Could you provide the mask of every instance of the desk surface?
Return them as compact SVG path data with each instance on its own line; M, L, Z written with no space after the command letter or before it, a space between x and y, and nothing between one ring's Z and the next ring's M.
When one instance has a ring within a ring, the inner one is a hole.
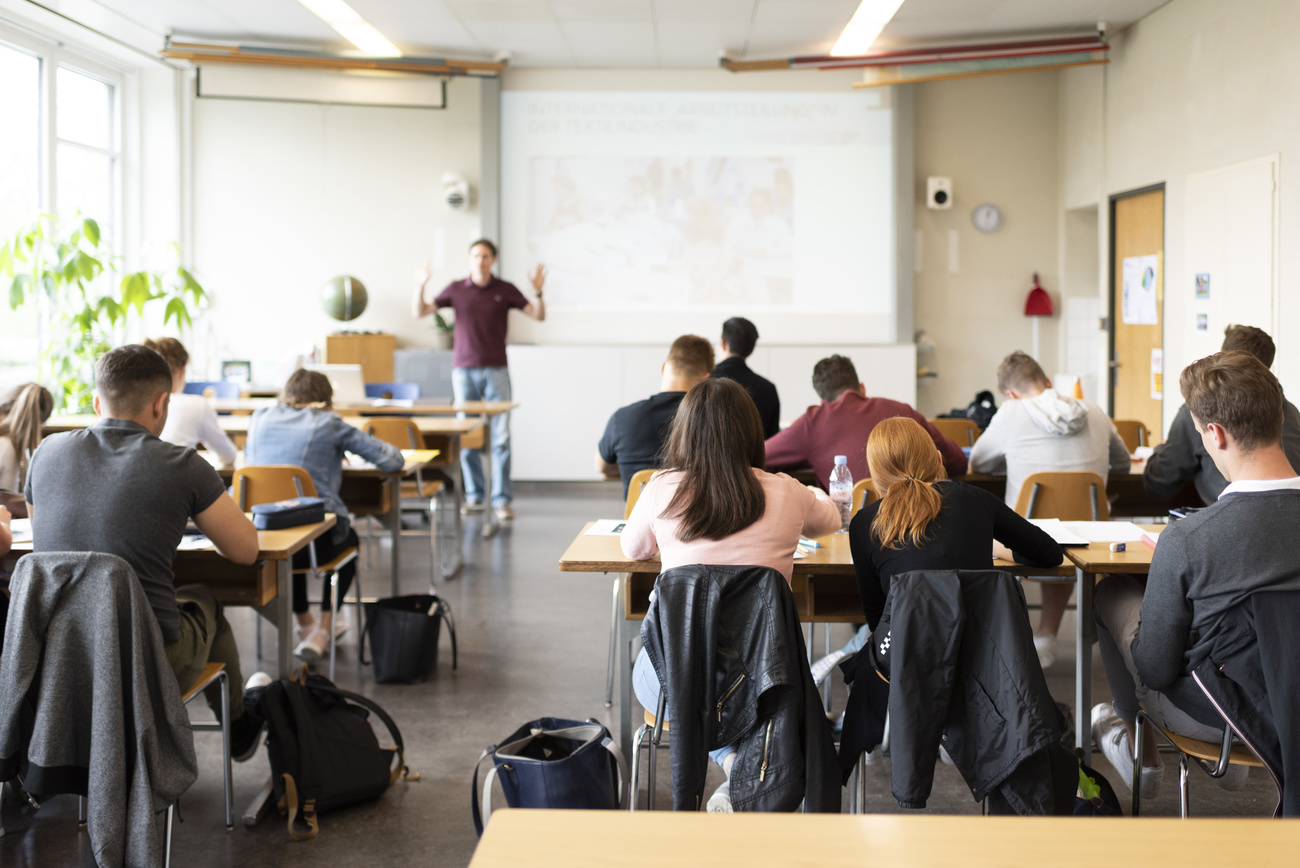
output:
M709 814L692 812L563 811L528 809L494 811L469 868L513 868L562 865L568 868L678 868L726 865L815 865L821 868L956 866L976 868L1051 864L1054 868L1096 868L1099 860L1096 842L1103 841L1106 853L1121 854L1124 862L1151 868L1181 868L1195 864L1269 868L1290 863L1300 845L1300 825L1269 819L1203 819L1145 818L1140 820L914 815Z
M448 434L463 435L480 427L484 424L481 418L474 417L462 419L451 416L425 416L412 418L423 434ZM99 417L92 414L51 416L43 429L46 435L90 427L99 422ZM228 435L246 435L250 416L221 416L217 418L223 431ZM344 420L355 427L362 428L367 421L367 417L344 415Z
M343 476L356 478L373 477L380 478L409 476L434 462L440 455L440 450L402 450L405 462L401 470L389 471L383 470L370 463L358 460L354 461L343 461ZM211 464L228 481L236 469L245 466L244 451L238 450L234 464L221 464L216 454L207 450L199 450L198 454Z
M418 401L410 406L400 405L380 405L368 402L340 402L335 404L334 409L341 414L362 413L377 415L388 413L417 416L443 416L461 413L483 416L492 416L508 412L519 405L513 402L497 401L473 401L456 404L446 403L423 403ZM218 413L249 413L276 404L278 399L274 397L242 397L238 399L209 399Z
M1155 550L1143 542L1129 542L1124 552L1110 552L1108 543L1094 543L1086 547L1066 548L1066 555L1069 561L1081 568L1086 572L1100 574L1114 574L1119 573L1144 574L1148 572ZM1147 530L1163 529L1163 525L1145 525L1138 525Z
M585 531L595 523L588 522L559 559L559 571L653 573L661 572L659 558L643 561L632 561L622 554L619 536L588 536ZM854 575L848 534L832 534L816 540L822 545L807 556L794 561L794 575L823 574ZM1060 566L1048 568L1034 568L998 560L994 562L994 566L1017 574L1047 577L1074 577L1074 566L1067 561Z

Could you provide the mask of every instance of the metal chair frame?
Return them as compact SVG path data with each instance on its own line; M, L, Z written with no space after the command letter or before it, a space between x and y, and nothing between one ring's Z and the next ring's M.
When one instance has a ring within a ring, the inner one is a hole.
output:
M1149 723L1159 736L1179 754L1179 804L1180 818L1185 819L1189 818L1189 759L1195 760L1211 778L1219 779L1225 775L1231 764L1268 768L1247 746L1233 750L1234 730L1226 720L1218 758L1212 761L1188 752L1185 748L1194 745L1204 745L1208 749L1213 748L1212 744L1174 733L1155 723L1143 709L1139 708L1135 725L1133 779L1134 783L1131 808L1133 817L1139 817L1141 792L1141 760L1143 753L1145 724ZM1205 750L1208 755L1213 750Z
M664 732L668 730L669 725L666 719L666 694L661 690L658 700L656 712L653 716L653 725L648 719L638 730L634 737L633 746L634 753L630 777L629 811L636 811L638 803L641 755L643 748L647 747L646 738L649 734L647 778L647 810L655 810L657 751L661 744Z

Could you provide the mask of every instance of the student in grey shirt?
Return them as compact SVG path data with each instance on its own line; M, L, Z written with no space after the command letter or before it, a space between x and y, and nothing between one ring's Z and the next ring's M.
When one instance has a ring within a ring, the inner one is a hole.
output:
M1125 783L1132 787L1134 723L1139 704L1157 724L1188 736L1217 744L1222 736L1223 720L1190 678L1193 662L1199 663L1216 640L1222 615L1260 590L1300 590L1300 553L1292 539L1300 522L1300 481L1281 444L1284 402L1276 379L1256 356L1232 350L1197 361L1184 370L1180 378L1181 391L1201 442L1228 484L1212 507L1169 525L1160 536L1145 584L1134 576L1109 576L1097 586L1094 601L1100 649L1114 701L1092 709L1092 730L1100 748ZM1155 794L1162 774L1153 731L1145 740L1140 784L1144 798ZM1232 790L1245 785L1247 767L1235 765L1219 783Z
M970 453L970 471L982 473L1007 473L1005 502L1015 509L1026 477L1036 472L1092 471L1105 480L1112 474L1128 474L1132 460L1112 421L1098 405L1058 394L1036 360L1019 350L1006 357L998 367L998 388L1008 400L1000 407ZM1041 585L1042 607L1035 643L1043 669L1055 662L1058 630L1074 585L1046 583Z
M132 344L106 353L96 363L94 408L101 421L92 427L47 437L32 456L24 494L33 525L34 552L107 552L121 557L133 567L157 620L169 659L182 691L192 685L208 661L224 663L231 680L232 756L247 760L256 748L263 722L244 708L238 651L232 632L210 590L200 584L174 588L173 559L190 518L224 556L237 564L253 564L259 552L257 531L227 494L218 473L192 449L183 449L158 439L167 419L172 376L168 363L153 349ZM214 685L205 698L220 716L220 691Z
M1156 446L1144 469L1143 486L1148 493L1157 497L1174 497L1189 479L1194 479L1197 492L1206 505L1214 503L1227 484L1203 445L1188 408L1184 405L1177 412L1164 443ZM1230 325L1226 328L1222 351L1238 350L1250 353L1271 369L1275 354L1275 344L1266 332L1253 326ZM1282 447L1293 468L1300 468L1300 410L1284 399L1283 408Z

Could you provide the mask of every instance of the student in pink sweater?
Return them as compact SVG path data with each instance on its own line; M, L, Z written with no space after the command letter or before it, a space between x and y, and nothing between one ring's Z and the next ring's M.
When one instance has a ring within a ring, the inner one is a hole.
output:
M768 566L781 572L790 581L794 554L800 535L819 536L837 531L841 523L837 506L820 490L804 486L785 475L765 472L762 422L754 402L744 387L729 378L705 379L692 387L678 407L665 450L665 470L655 475L644 488L621 536L623 552L638 561L660 553L663 570L693 564ZM661 685L644 651L638 656L633 673L634 693L645 708L656 709ZM729 782L724 782L706 804L710 812L731 813ZM729 776L735 748L725 746L709 753Z

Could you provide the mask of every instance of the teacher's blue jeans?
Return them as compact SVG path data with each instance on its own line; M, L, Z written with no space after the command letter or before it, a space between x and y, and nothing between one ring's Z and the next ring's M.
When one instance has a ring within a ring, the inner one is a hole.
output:
M511 401L511 385L507 366L497 367L453 368L452 380L455 402L474 401ZM492 506L497 507L507 504L512 500L509 412L490 417L490 440L492 467ZM461 457L464 494L468 501L482 502L484 498L484 480L479 450L462 450Z
M633 669L632 681L634 693L642 706L653 714L658 707L660 688L658 677L644 650L638 654ZM710 758L721 767L727 756L736 753L735 746L727 745L709 752Z

